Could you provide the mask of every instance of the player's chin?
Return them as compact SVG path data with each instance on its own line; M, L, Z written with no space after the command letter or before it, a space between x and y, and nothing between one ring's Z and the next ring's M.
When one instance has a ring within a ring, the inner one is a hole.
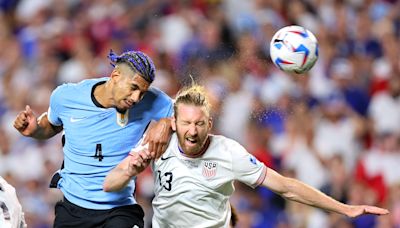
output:
M185 147L185 151L189 154L195 154L199 152L197 151L199 151L201 147L197 144L195 144L187 145L186 143Z
M122 110L126 110L131 108L135 105L130 103L129 103L124 100L123 100L119 106L118 109Z

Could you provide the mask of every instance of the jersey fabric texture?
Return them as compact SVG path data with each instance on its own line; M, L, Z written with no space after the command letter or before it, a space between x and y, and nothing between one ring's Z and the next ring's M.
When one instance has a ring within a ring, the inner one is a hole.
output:
M166 94L154 87L150 87L141 101L136 104L122 116L115 108L101 108L92 97L95 86L104 82L109 78L86 79L79 83L64 84L56 88L51 95L48 116L50 123L56 126L63 126L65 135L64 156L64 167L60 172L61 178L57 185L61 190L67 200L79 206L90 209L107 209L136 203L132 194L135 190L135 178L131 181L127 188L119 192L107 193L102 190L103 181L108 172L127 156L131 148L138 143L151 120L159 120L160 118L172 116L173 108L172 100Z
M0 228L26 228L27 226L24 219L24 213L22 212L22 208L17 198L16 192L14 187L9 184L0 176Z
M153 227L228 227L230 222L231 212L229 198L234 191L234 181L236 180L246 184L254 188L259 185L264 181L267 169L265 165L257 160L254 156L250 154L237 142L223 136L215 135L210 135L210 143L208 148L202 156L197 158L190 158L181 153L178 147L178 142L176 134L173 134L169 145L166 151L161 158L151 164L155 181L153 205L154 214L153 219Z

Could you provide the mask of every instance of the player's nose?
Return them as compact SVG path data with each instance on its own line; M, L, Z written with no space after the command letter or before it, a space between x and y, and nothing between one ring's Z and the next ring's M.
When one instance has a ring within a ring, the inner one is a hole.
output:
M197 129L195 124L191 124L189 125L189 129L188 133L192 136L196 136L197 134Z

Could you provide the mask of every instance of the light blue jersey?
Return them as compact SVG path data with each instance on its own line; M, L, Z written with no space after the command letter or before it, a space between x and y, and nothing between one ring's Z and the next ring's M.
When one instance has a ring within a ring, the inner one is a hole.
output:
M55 89L51 95L48 116L50 123L56 126L63 126L66 140L64 147L64 168L60 171L61 178L57 185L69 201L81 207L92 209L107 209L137 203L132 195L135 190L134 179L123 191L107 193L102 190L103 182L108 172L126 157L130 150L138 143L151 120L159 120L160 118L172 116L173 110L172 100L163 92L153 87L149 88L142 100L132 107L125 115L121 115L115 108L101 108L92 95L96 84L106 82L107 78L85 80L77 84L64 84Z

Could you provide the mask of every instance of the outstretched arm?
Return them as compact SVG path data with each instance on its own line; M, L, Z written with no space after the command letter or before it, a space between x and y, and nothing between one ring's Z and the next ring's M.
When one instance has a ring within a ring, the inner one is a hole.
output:
M149 164L151 160L150 157L150 152L145 149L138 152L130 152L129 156L127 157L120 163L107 175L103 184L103 191L108 192L112 192L119 191L126 187L132 178L142 172Z
M326 210L331 211L345 215L351 217L355 217L363 214L367 214L384 215L389 213L389 210L373 206L363 205L350 205L344 204L328 196L314 188L304 183L292 178L288 178L283 176L279 174L275 171L268 168L266 177L262 185L281 195L285 198L298 202Z
M39 118L36 117L30 107L27 105L24 111L19 113L14 121L14 126L22 135L32 137L36 139L46 139L50 138L58 133L62 131L63 127L61 126L53 126L49 121L47 117L47 113L43 113Z

